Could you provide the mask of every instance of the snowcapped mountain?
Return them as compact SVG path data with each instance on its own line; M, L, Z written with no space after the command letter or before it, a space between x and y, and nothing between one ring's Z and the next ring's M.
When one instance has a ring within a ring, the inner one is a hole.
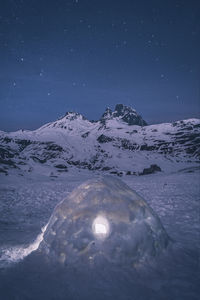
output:
M66 113L63 117L54 122L49 123L33 131L22 130L9 133L0 131L0 172L6 174L16 172L22 175L26 172L36 172L52 176L58 176L74 168L97 170L119 175L126 174L144 175L158 171L162 171L169 172L185 168L189 166L193 167L199 165L200 151L200 119L191 119L179 121L172 123L167 123L152 125L148 125L135 110L121 104L117 104L114 111L107 108L99 121L90 121L84 118L81 114L70 112Z

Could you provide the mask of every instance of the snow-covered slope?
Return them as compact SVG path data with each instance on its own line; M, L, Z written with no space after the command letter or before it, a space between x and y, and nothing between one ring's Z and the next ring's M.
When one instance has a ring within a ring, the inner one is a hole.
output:
M22 175L26 172L30 172L34 171L43 174L54 176L60 175L74 167L85 168L92 170L99 170L120 175L125 174L131 174L142 175L161 170L166 172L184 168L190 163L190 166L195 166L199 163L200 151L200 119L191 119L170 123L166 123L154 125L148 125L136 111L129 107L118 104L113 112L107 108L99 121L89 121L79 114L71 112L54 122L49 123L34 131L30 131L22 130L10 133L0 132L0 172L7 174L17 172Z

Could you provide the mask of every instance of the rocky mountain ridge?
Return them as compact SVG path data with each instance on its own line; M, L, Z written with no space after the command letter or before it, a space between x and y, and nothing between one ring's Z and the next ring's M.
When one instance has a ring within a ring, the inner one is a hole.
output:
M108 120L117 119L122 121L128 124L129 125L133 125L146 126L147 124L142 118L140 115L138 115L136 111L130 107L126 106L122 104L118 104L115 106L115 110L113 112L110 108L106 108L106 109L100 120L100 121L104 123Z
M0 172L3 174L17 173L23 175L32 172L36 172L51 176L59 176L75 168L83 169L96 170L119 175L126 174L143 175L159 171L170 172L174 170L183 169L189 166L197 167L199 165L200 151L200 119L194 119L184 120L171 123L167 123L152 125L148 125L135 110L121 104L117 104L114 111L107 109L99 121L91 122L78 113L69 112L63 117L54 122L51 122L34 131L22 130L10 133L0 132Z

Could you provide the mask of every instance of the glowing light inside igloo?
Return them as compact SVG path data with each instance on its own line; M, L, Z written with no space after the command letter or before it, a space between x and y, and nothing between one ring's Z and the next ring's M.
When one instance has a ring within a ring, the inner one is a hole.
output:
M99 238L104 238L108 236L110 231L109 224L108 220L104 217L102 216L98 216L94 221L92 227L93 233Z

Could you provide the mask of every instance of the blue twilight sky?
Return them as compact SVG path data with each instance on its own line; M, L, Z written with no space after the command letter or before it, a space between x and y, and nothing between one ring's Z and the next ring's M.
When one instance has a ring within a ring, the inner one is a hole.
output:
M137 110L148 123L156 123L194 117L199 117L200 109L200 57L200 1L190 0L54 0L0 0L0 130L13 131L20 128L34 129L47 122L55 120L67 111L75 111L81 113L90 119L98 119L102 114L107 106L114 108L116 103L122 103L131 106Z

